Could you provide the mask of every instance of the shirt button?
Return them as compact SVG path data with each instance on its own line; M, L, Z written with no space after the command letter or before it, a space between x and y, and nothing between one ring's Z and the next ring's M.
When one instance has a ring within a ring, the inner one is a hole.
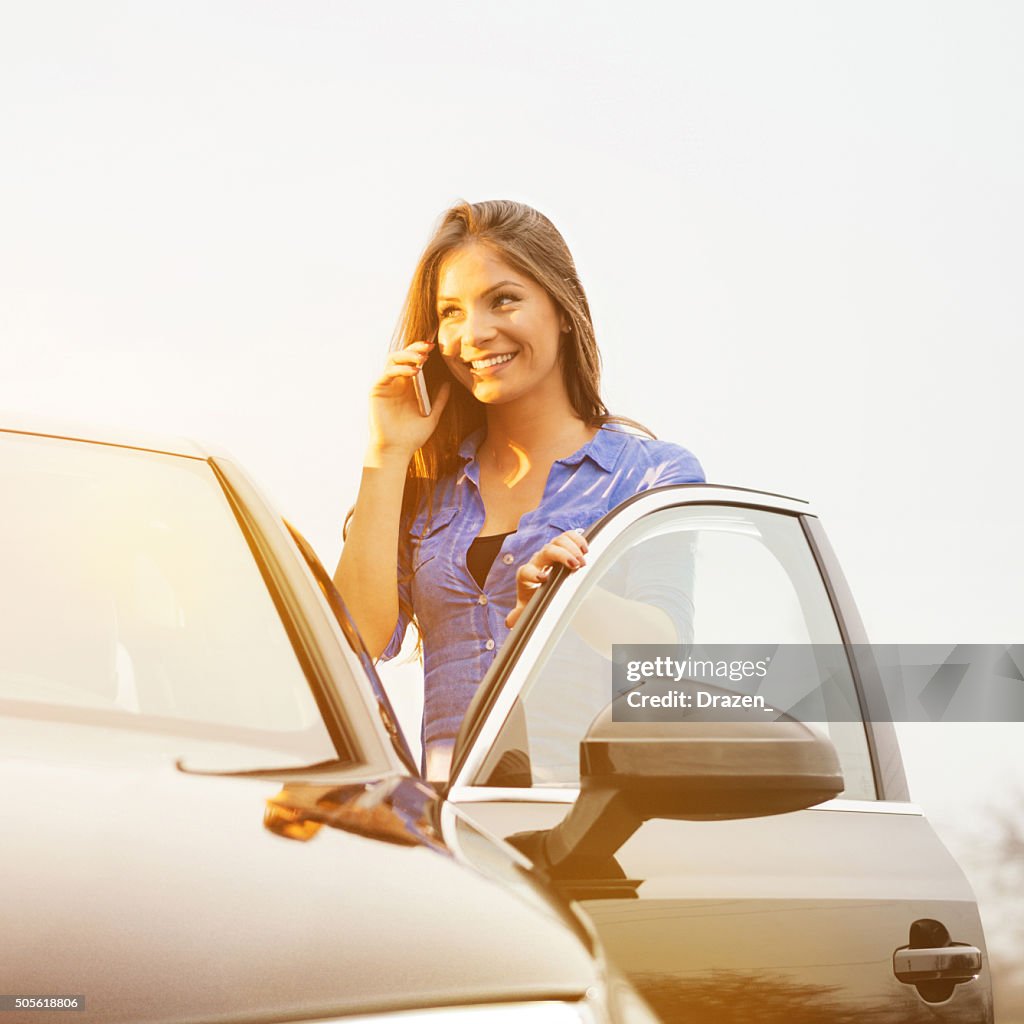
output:
M508 553L504 555L503 554L502 559L503 563L507 565L511 565L514 560L513 554Z
M494 649L495 643L493 639L488 639L485 644L485 648L489 651Z
M482 594L478 597L478 605L487 605L488 601L486 595Z

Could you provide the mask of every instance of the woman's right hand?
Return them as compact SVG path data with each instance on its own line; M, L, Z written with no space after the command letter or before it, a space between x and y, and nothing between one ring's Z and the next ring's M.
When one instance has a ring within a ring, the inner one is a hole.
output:
M585 538L579 530L570 530L561 534L534 554L530 560L519 567L516 572L517 604L506 618L506 627L512 629L536 591L547 579L555 565L564 565L571 573L586 565L585 557L589 549Z
M436 427L450 394L451 383L444 383L433 401L430 415L425 417L420 414L412 379L422 371L423 366L435 346L436 342L415 342L406 347L389 354L383 375L375 382L370 392L370 446L381 453L396 453L408 458L427 441Z

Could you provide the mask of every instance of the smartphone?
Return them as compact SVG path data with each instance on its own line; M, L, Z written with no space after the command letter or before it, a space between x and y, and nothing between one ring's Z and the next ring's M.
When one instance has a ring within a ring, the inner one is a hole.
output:
M420 414L425 417L430 415L431 411L431 404L425 378L425 373L426 361L418 372L413 378L413 386ZM433 340L436 346L438 332L434 333ZM436 350L436 347L431 353Z

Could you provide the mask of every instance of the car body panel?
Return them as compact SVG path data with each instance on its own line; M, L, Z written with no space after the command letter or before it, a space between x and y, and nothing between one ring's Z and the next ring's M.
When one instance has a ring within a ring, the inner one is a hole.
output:
M632 892L595 899L590 878L579 887L565 882L561 891L580 900L613 960L655 1010L667 1019L714 1023L755 1019L829 1020L864 1019L890 1021L987 1021L992 1018L987 965L976 982L958 986L951 1000L941 1005L925 1004L913 988L897 981L892 972L892 952L906 944L911 921L940 918L957 940L986 948L974 897L961 872L920 813L828 810L828 806L773 817L707 822L650 820L615 855ZM525 800L486 802L478 788L470 801L454 790L448 797L493 834L507 837L523 831L554 828L565 816L565 804Z
M442 802L432 790L406 777L375 779L358 770L306 782L328 792L338 787L389 794L359 818L338 819L295 841L264 826L269 807L289 806L282 785L294 772L279 779L195 776L174 768L176 741L74 724L5 720L0 767L5 782L4 927L9 938L0 972L5 991L84 993L87 1009L75 1020L130 1021L286 1019L509 999L579 999L600 980L583 931L550 903L509 853L489 841L474 840L475 830L455 814L441 815ZM404 785L405 820L430 822L429 829L388 832L382 813L398 819L396 787ZM501 884L478 851L485 845L491 862L504 856L503 877L519 875L515 885Z
M0 433L17 433L98 444L177 455L190 458L205 460L213 454L227 454L221 450L202 445L187 437L113 426L85 425L77 421L23 414L16 415L4 414Z

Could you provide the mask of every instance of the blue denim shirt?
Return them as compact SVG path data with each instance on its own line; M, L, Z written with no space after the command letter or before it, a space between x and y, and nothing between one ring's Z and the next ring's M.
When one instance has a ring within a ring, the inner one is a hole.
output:
M574 454L553 463L539 507L521 516L517 531L506 537L481 589L466 568L466 552L484 524L485 512L479 489L479 466L476 456L485 431L472 433L459 448L464 467L439 482L431 518L424 509L402 528L398 557L399 593L413 607L423 634L424 678L424 706L422 736L425 748L453 743L469 703L509 632L504 621L516 602L516 569L548 542L569 529L585 529L611 509L638 492L667 484L704 482L702 466L688 450L672 443L643 437L610 423ZM382 660L398 655L410 618L402 613Z

